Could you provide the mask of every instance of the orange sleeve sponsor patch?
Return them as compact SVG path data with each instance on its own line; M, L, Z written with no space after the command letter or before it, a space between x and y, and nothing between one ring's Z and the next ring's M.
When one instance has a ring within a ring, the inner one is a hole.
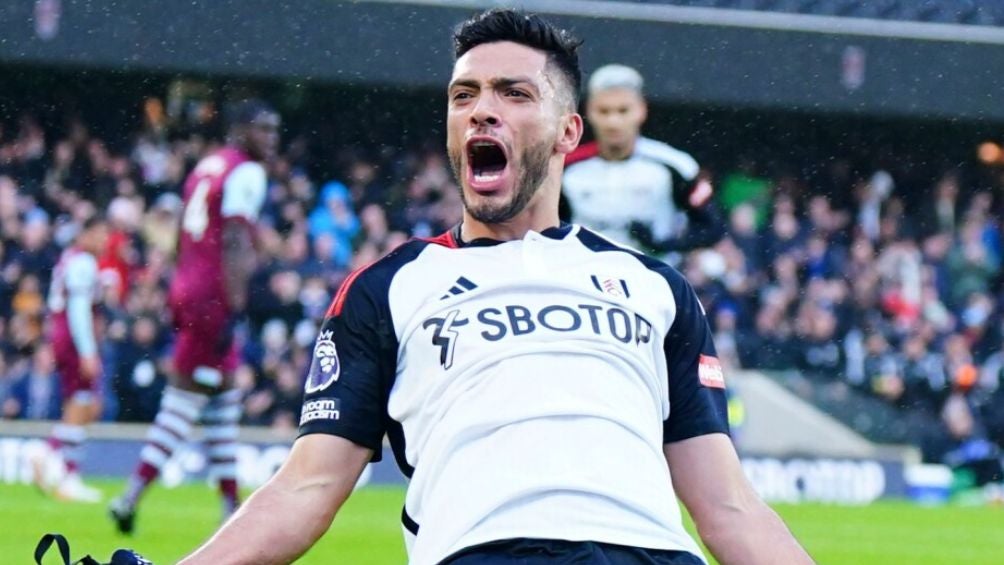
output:
M698 376L702 385L711 388L726 389L725 384L724 373L719 359L715 357L701 354L699 358Z

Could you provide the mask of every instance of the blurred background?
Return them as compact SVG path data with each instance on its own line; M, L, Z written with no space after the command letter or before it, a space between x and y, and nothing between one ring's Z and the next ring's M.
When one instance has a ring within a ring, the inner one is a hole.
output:
M972 504L1001 504L1000 446L1004 444L1004 245L1001 221L1004 202L1004 4L995 0L535 0L519 5L548 15L586 40L581 54L584 73L610 62L630 64L645 76L650 115L643 133L692 153L713 181L716 200L725 213L729 235L713 247L680 256L678 266L696 288L707 311L731 386L736 440L753 483L770 501L863 504L890 497L940 504L964 494ZM173 264L182 181L198 159L222 141L221 109L230 101L253 95L271 102L283 116L280 156L268 164L269 184L238 380L245 396L241 480L253 487L275 468L297 425L304 372L318 325L338 285L351 270L380 257L410 237L437 235L459 221L459 196L444 151L445 84L452 65L449 29L472 12L493 3L459 0L372 1L266 0L166 3L131 0L6 0L0 10L0 486L28 481L27 454L47 429L34 422L59 418L58 379L45 334L45 297L53 266L83 218L98 209L109 215L115 231L101 262L104 296L105 410L85 472L122 477L131 469L142 431L113 423L149 422L156 413L171 347L164 302ZM173 485L204 472L197 456L186 452L166 476ZM393 468L373 471L375 482L401 482Z

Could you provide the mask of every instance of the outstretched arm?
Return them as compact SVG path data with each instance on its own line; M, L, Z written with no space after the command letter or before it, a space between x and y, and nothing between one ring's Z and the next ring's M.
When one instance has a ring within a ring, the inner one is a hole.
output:
M702 540L721 565L769 565L783 563L787 565L808 565L814 562L795 539L778 515L762 501L744 475L735 451L727 434L714 433L695 437L664 445L664 452L669 465L675 491L692 516Z
M337 512L351 492L359 476L372 456L372 451L338 436L323 434L310 434L300 438L295 442L288 459L274 476L248 499L213 537L180 564L187 565L283 564L292 562L308 550L329 527Z

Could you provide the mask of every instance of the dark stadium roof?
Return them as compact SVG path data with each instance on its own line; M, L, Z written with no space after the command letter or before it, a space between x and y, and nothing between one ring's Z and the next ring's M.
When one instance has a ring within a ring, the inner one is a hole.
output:
M766 0L635 0L641 2L693 7L733 9L797 14L937 23L994 26L1004 26L1004 2L996 0Z

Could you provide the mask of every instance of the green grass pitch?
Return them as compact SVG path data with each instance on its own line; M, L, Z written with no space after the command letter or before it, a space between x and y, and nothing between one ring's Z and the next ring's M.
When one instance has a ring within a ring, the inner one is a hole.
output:
M869 506L853 507L810 504L777 506L777 510L820 564L887 564L936 565L948 564L987 565L1004 563L1004 507L921 507L903 502L883 502ZM156 488L147 495L134 538L124 538L116 535L102 505L66 504L45 498L30 486L0 484L0 563L31 563L34 545L44 532L62 532L70 541L74 560L86 553L105 561L116 547L133 547L159 565L174 563L211 534L218 521L219 503L214 490L200 484L169 490ZM403 488L370 486L353 494L331 529L298 564L404 564L405 556L398 518L403 497ZM109 495L121 489L121 481L96 483ZM44 564L58 563L54 549Z

